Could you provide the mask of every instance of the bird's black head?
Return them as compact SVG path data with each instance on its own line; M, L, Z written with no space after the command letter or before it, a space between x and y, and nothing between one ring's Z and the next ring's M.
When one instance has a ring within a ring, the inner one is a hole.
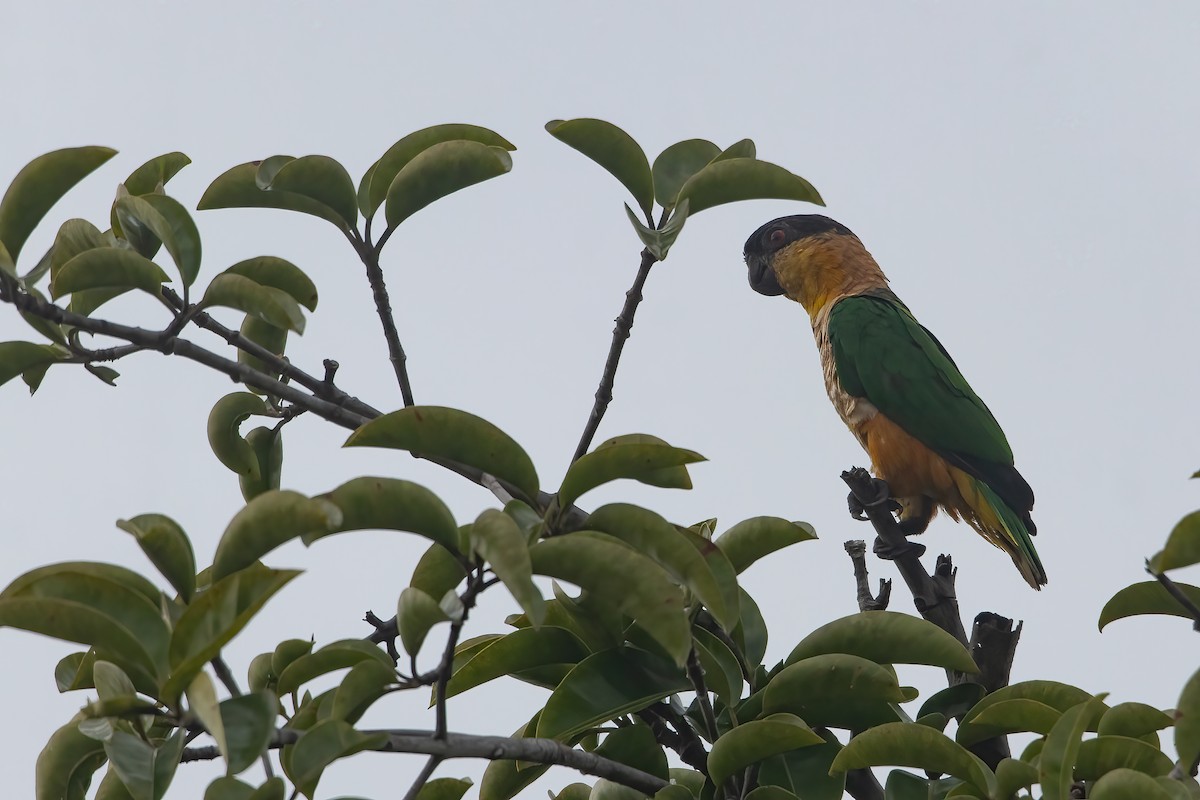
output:
M744 247L744 258L747 265L750 285L755 291L768 296L777 296L785 293L772 266L775 254L792 243L820 234L854 235L847 227L828 217L821 215L794 215L775 219L756 230L748 239Z

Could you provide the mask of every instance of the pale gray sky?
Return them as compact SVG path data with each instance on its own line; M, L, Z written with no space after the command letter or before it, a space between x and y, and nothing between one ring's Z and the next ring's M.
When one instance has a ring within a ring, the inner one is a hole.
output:
M624 127L653 155L680 138L756 139L759 155L811 179L828 201L828 213L858 233L921 321L938 335L999 419L1038 498L1034 513L1050 586L1033 593L1005 557L963 526L939 520L922 541L956 557L964 616L986 609L1026 621L1012 679L1051 678L1170 708L1200 652L1184 620L1121 621L1098 635L1096 615L1115 590L1144 578L1141 565L1200 496L1187 477L1200 466L1194 322L1200 272L1193 263L1200 153L1200 7L1182 3L861 4L514 4L254 3L137 3L14 4L5 11L0 90L6 106L0 183L41 152L70 145L107 144L122 152L53 210L24 253L35 259L70 215L103 224L115 184L146 158L178 148L195 160L170 187L191 208L209 181L233 164L278 153L334 155L357 177L396 138L431 123L470 122L494 128L518 146L512 173L416 214L390 242L385 263L418 401L463 407L501 425L530 451L547 488L557 485L587 414L616 316L640 250L621 207L626 193L610 176L542 131L547 119L597 115ZM815 208L774 200L716 208L692 218L668 261L654 268L600 437L646 431L706 454L689 493L620 485L585 497L588 507L619 498L643 503L681 523L772 514L810 521L822 537L759 564L744 578L771 625L773 660L815 626L855 610L853 581L841 541L869 533L847 517L839 471L866 459L826 401L806 315L798 306L748 289L740 246L766 219ZM207 452L206 412L233 385L193 364L146 354L123 362L117 390L77 370L53 369L32 401L18 381L0 389L6 517L0 583L45 562L95 558L153 570L113 520L152 511L170 514L189 530L203 564L240 501L235 479ZM268 253L291 258L318 281L322 305L288 355L313 372L329 356L342 362L341 385L382 409L400 405L361 269L331 225L281 211L199 212L205 250L201 281L241 258ZM422 546L403 534L358 534L273 554L271 563L307 569L228 650L239 675L252 655L281 638L315 636L318 643L365 634L364 609L387 616ZM5 629L0 744L8 795L31 795L35 754L85 698L55 694L52 667L70 646ZM311 419L288 428L284 486L315 494L358 474L397 475L428 484L467 522L493 501L485 491L400 453L339 449L345 432ZM544 692L511 681L488 695L466 694L449 705L453 729L506 734L524 722ZM418 757L364 755L328 771L319 795L394 796L422 764ZM421 698L389 696L363 723L417 728L431 723ZM171 797L199 797L217 765L183 765ZM103 315L162 325L162 314L143 298L112 303ZM498 629L511 604L490 595L467 635ZM916 668L902 675L927 694L940 686L940 671ZM31 338L30 329L4 309L0 340ZM439 776L479 775L481 764L451 761ZM912 610L899 585L893 608ZM872 577L894 574L876 561Z

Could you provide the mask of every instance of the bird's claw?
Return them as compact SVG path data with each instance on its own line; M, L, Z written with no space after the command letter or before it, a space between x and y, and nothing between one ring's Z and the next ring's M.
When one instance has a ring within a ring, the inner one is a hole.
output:
M890 495L890 488L884 480L869 476L865 469L859 467L852 470L856 477L869 480L873 495L872 499L863 502L852 490L848 495L847 500L850 515L856 520L863 521L870 520L866 512L868 508L882 506L890 512L897 512L903 507Z
M881 538L877 536L872 549L874 554L878 557L885 560L894 560L898 558L911 555L918 558L926 552L926 546L922 544L906 541L901 544L891 544L886 542Z

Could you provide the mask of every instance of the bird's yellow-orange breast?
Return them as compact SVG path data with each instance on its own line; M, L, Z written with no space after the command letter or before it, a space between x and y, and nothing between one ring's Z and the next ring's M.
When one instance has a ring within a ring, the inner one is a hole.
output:
M940 456L881 413L876 414L857 425L855 432L870 457L876 474L888 482L894 496L901 497L925 495L950 506L958 505L960 496L954 473L959 471Z

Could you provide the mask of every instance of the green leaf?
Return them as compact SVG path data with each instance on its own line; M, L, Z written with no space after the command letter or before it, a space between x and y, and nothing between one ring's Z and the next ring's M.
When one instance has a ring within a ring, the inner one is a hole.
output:
M996 787L996 777L979 758L938 731L916 723L892 722L866 730L853 737L834 760L831 769L844 772L854 769L888 765L918 768L932 772L949 774L969 783L984 796L991 796Z
M138 196L145 195L155 192L160 185L164 185L172 179L178 172L191 163L191 159L182 152L172 152L161 155L146 162L132 172L123 184L130 195Z
M84 800L94 773L106 760L102 743L82 734L77 727L81 717L77 716L69 722L56 730L38 756L35 767L35 800Z
M545 705L537 725L537 736L567 741L590 728L626 713L640 709L671 694L688 690L691 685L681 670L673 667L671 663L645 651L628 647L593 654L577 664L551 694Z
M394 228L413 214L443 197L475 184L503 175L512 169L512 160L507 149L467 140L455 140L435 144L420 152L401 168L389 186L386 193L385 214L389 229ZM377 169L373 182L381 177Z
M941 800L949 796L946 791L954 786L963 789L956 796L975 797L969 793L970 784L966 784L955 778L927 779L899 769L889 771L884 788L884 800Z
M47 366L64 358L65 354L59 349L53 346L20 341L0 342L0 386L25 372L43 365Z
M363 425L350 436L344 446L381 447L404 450L426 457L442 458L477 468L497 478L511 483L529 498L536 498L538 491L538 478L531 459L511 437L487 421L461 410L434 406L412 406L382 416Z
M1121 589L1106 603L1101 612L1098 625L1101 631L1110 623L1116 620L1142 614L1155 614L1176 616L1191 619L1192 615L1156 580L1133 584ZM1200 605L1200 587L1176 582L1176 586L1195 604Z
M661 261L666 260L670 249L678 238L687 219L689 211L688 201L684 200L676 208L665 224L658 228L648 226L641 221L626 203L624 206L627 216L641 241L656 260Z
M341 719L353 725L357 722L371 705L386 693L388 687L397 683L397 675L393 668L374 660L363 660L352 667L335 691L330 718Z
M893 672L869 660L851 654L825 654L804 659L786 667L773 677L765 688L762 713L790 712L813 724L856 730L895 721L898 715L891 705L912 699L902 691Z
M458 550L458 527L451 512L435 494L422 486L405 480L375 477L360 477L343 484L332 491L316 497L339 508L342 515L341 522L329 530L311 532L302 538L306 546L327 536L348 531L376 529L412 532L422 536L452 551Z
M746 800L802 800L794 793L775 785L767 785L765 786L760 786L752 791L746 796ZM838 787L838 795L829 795L830 800L839 800L842 796L842 788ZM658 800L657 794L655 800Z
M739 609L740 619L738 625L731 634L735 642L739 645L746 662L752 670L762 664L768 641L768 629L757 604L749 594L739 587Z
M1134 769L1152 776L1166 776L1174 766L1171 759L1154 746L1135 738L1112 735L1103 735L1081 742L1074 764L1074 780L1096 780L1106 773L1118 768Z
M67 341L63 326L29 312L17 309L21 316L28 324L55 344L66 347ZM45 296L35 288L29 287L25 290L39 301L46 302ZM85 367L93 367L93 364L85 364Z
M935 713L940 713L947 719L958 718L964 715L986 696L986 690L981 685L971 682L966 682L943 689L930 696L922 705L916 715L917 719Z
M747 138L738 141L731 145L714 158L713 161L721 161L736 158L747 158L752 159L756 158L756 146L752 139Z
M301 269L291 262L275 256L259 256L238 262L226 269L223 274L241 275L263 286L280 290L292 297L296 302L312 311L316 309L318 301L318 293L316 285Z
M107 770L97 789L94 800L134 800L115 770L110 766Z
M479 800L509 800L548 770L549 765L527 765L511 760L494 760L489 763L484 772L480 785ZM541 712L539 710L528 723L512 734L516 738L529 737L534 736L537 729Z
M814 187L802 178L777 165L752 158L732 158L711 163L691 177L679 191L677 202L689 201L691 215L718 205L752 199L787 199L808 202L823 206L824 202Z
M233 777L223 776L211 782L206 789L203 800L251 800L255 792L252 787Z
M104 743L104 748L113 768L121 779L134 800L161 800L169 786L179 763L184 744L184 731L180 730L158 748L133 735L120 731L115 732L112 738Z
M1023 761L1011 758L1004 758L998 764L996 770L997 787L994 796L1001 798L1009 798L1015 795L1019 788L1028 788L1038 781L1038 771L1035 767Z
M587 528L609 534L629 544L636 551L652 559L700 600L724 629L731 630L736 626L738 618L736 583L726 584L719 582L704 555L668 522L656 513L630 504L614 503L599 508L590 515L585 524Z
M830 653L849 653L882 664L925 664L975 674L978 669L966 648L951 635L926 620L900 613L887 611L864 611L831 622L813 631L794 648L784 664L790 664L815 655Z
M1061 717L1062 712L1046 704L1027 698L1017 698L991 703L979 713L972 715L971 724L966 732L960 731L956 739L965 746L971 746L981 741L997 736L1020 732L1032 732L1044 735L1048 734Z
M359 203L364 216L371 217L387 196L389 188L399 172L417 156L435 144L458 140L466 140L511 151L516 147L492 130L469 124L443 124L422 129L409 134L393 144L365 174L358 190Z
M293 297L285 291L260 284L245 276L226 272L218 275L210 282L201 301L196 305L200 308L227 307L242 311L277 327L303 334L306 322L299 305Z
M215 581L212 586L197 596L187 607L176 623L170 642L171 675L164 684L160 698L171 705L195 674L209 661L245 626L270 598L301 572L293 570L275 570L259 565L254 565Z
M744 678L736 656L723 641L708 631L698 626L693 626L693 644L705 675L707 687L726 705L735 705L740 698Z
M342 523L342 512L335 504L320 498L308 498L294 491L283 490L263 493L252 500L231 520L218 544L212 568L212 579L217 581L253 564L264 555L290 540L317 531L329 532Z
M19 171L0 201L0 239L15 264L28 237L49 210L72 188L85 177L116 154L115 150L106 147L90 146L56 150L37 157Z
M1172 800L1171 794L1152 777L1131 769L1117 769L1108 773L1091 787L1088 796L1091 800ZM1048 799L1049 795L1042 795Z
M97 656L93 649L85 652L78 652L70 654L61 659L56 666L54 672L57 689L60 693L85 688L94 688L93 666Z
M612 537L586 532L577 532L543 540L530 549L533 572L568 581L590 592L635 620L682 667L690 650L690 626L685 612L682 592L672 584L666 573L653 562Z
M619 127L599 119L580 118L566 121L556 120L547 123L545 128L551 135L580 152L604 168L620 181L631 193L644 213L648 216L652 213L654 202L654 181L649 162L643 150L631 136Z
M346 722L336 719L325 719L308 730L292 748L288 774L299 791L311 800L323 772L333 762L365 750L379 749L387 740L387 734L383 732L368 734L356 731Z
M260 495L280 488L283 453L282 444L282 427L270 428L261 425L248 432L245 439L255 459L257 466L249 475L239 475L239 487L246 503Z
M107 367L100 366L93 364L84 364L85 370L95 376L103 382L111 386L116 386L116 379L121 376L117 371Z
M1200 511L1195 511L1186 516L1173 528L1163 549L1150 560L1149 567L1154 573L1160 574L1169 570L1200 563Z
M391 660L377 645L361 639L338 640L324 646L313 653L299 657L278 673L277 689L280 695L290 694L309 681L317 677L342 668L353 667L365 661L373 661L390 669L392 668Z
M327 220L342 229L347 230L347 222L335 211L323 203L297 193L279 190L265 190L259 187L257 180L260 162L250 162L231 168L212 182L197 205L198 210L226 208L275 208L305 213Z
M761 788L748 796L757 800L787 800L779 797L777 792L770 794L757 792L771 789L784 790L803 800L842 800L845 783L845 774L840 772L830 773L830 766L843 747L831 731L822 731L823 743L791 751L768 759L761 764L758 779Z
M114 248L95 248L78 254L60 268L51 283L51 296L56 299L68 294L95 289L122 289L138 288L152 294L158 294L162 283L170 280L164 271L153 262L134 251Z
M94 681L98 696L101 701L136 696L136 690L132 682L127 675L118 665L102 660L96 660L93 666Z
M1046 738L1039 760L1039 778L1043 792L1043 800L1069 800L1073 776L1073 771L1083 734L1103 712L1103 694L1082 702L1065 711Z
M419 590L410 586L401 591L397 607L397 626L404 649L413 659L417 656L429 631L437 624L450 621L450 617L436 599Z
M1185 774L1190 773L1190 767L1200 756L1200 671L1196 671L1189 679L1183 688L1175 712L1175 727L1174 742L1180 763L1184 768Z
M439 778L428 781L417 793L415 800L459 800L474 783L469 779Z
M539 626L545 618L545 602L539 590L532 580L532 570L526 537L512 518L500 511L490 509L484 511L471 527L470 536L471 547L490 565L494 573L499 577L535 627Z
M277 678L282 675L289 666L300 659L312 653L315 642L311 639L288 639L277 644L274 650L270 655L270 672Z
M275 172L267 187L271 192L282 191L308 198L328 208L344 222L344 227L353 227L357 221L357 199L352 179L344 167L334 159L321 155L309 155L288 161Z
M716 545L723 551L739 574L760 559L793 544L818 538L812 526L805 522L791 522L779 517L761 516L745 520L733 526L715 540Z
M132 218L150 231L165 247L179 270L184 285L189 286L193 284L199 272L201 260L201 241L196 225L184 207L177 201L167 195L147 194L141 197L129 195L118 198L115 205L116 211L121 220Z
M219 712L225 732L226 746L225 754L230 775L238 774L256 762L265 752L274 733L278 702L270 691L256 691L251 693L228 699L220 703Z
M595 751L596 755L621 763L664 780L668 780L668 767L666 755L648 725L637 722L632 725L620 728L608 734Z
M674 144L665 149L655 160L652 167L652 171L655 198L659 205L666 209L672 209L679 191L689 178L721 154L720 148L712 142L701 139L689 139Z
M522 629L488 641L474 655L460 663L458 653L455 659L455 669L446 689L446 697L449 698L496 678L552 664L576 664L588 656L588 649L572 632L560 627L544 626L537 629L530 628Z
M261 398L249 392L234 392L219 399L210 412L207 423L207 433L209 444L213 452L224 466L237 474L254 478L258 477L259 462L255 451L240 432L240 425L252 415L271 416L272 408Z
M590 800L590 796L592 787L584 783L578 782L569 784L557 793L552 796L551 800ZM682 800L693 800L690 791L687 796L682 798ZM673 798L659 798L657 794L654 800L673 800Z
M288 333L286 329L274 326L253 315L248 314L244 318L239 332L244 337L261 346L273 355L282 357L286 348ZM280 374L279 368L240 349L237 356L238 362L277 379ZM261 390L251 388L250 390L262 394Z
M967 712L960 722L956 737L959 742L972 741L980 741L994 734L985 731L976 732L971 729L979 714L994 704L1015 699L1031 699L1062 712L1090 699L1091 695L1079 688L1053 681L1038 680L1022 682L1001 688L989 694Z
M1157 745L1158 740L1157 731L1171 726L1175 723L1171 716L1156 708L1142 703L1128 702L1115 705L1106 711L1097 725L1097 732L1101 735L1115 735L1136 738L1151 737L1146 739L1149 743Z
M558 503L563 508L567 508L586 492L611 481L624 478L645 482L644 477L664 469L704 461L704 457L697 453L663 444L621 443L601 446L595 450L582 456L570 465L558 493ZM684 488L691 488L690 482Z
M225 730L213 681L205 671L199 671L184 691L190 711L197 717L214 740L221 755L226 758L228 752L226 744Z
M710 775L715 785L720 786L730 777L749 766L772 756L795 749L824 743L824 739L813 731L797 716L785 713L770 715L762 719L745 722L721 736L713 745L708 761Z
M467 576L461 562L448 550L439 544L433 544L427 549L418 562L410 580L410 585L423 591L433 597L440 597L459 586Z

